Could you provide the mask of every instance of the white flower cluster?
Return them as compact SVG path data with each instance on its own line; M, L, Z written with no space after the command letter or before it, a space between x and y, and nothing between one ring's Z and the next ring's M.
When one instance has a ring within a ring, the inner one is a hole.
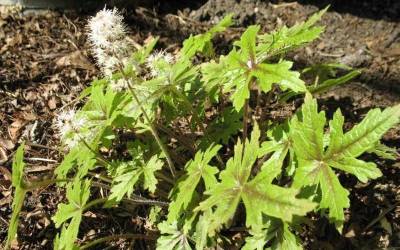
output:
M102 70L104 75L111 78L112 74L116 72L121 67L125 67L129 61L130 53L132 52L133 48L126 35L126 28L124 24L122 15L115 8L111 10L105 9L100 11L93 17L89 20L88 27L88 36L91 43L94 55L99 66ZM119 80L117 81L111 80L112 87L116 90L126 89L127 83L123 80Z
M146 65L149 69L150 71L150 75L153 77L165 76L170 70L170 66L174 61L174 56L170 53L168 53L164 51L159 51L152 54L148 57L146 61Z
M97 15L93 17L90 20L88 25L90 30L89 37L90 41L92 42L93 46L100 47L104 49L108 49L114 47L116 42L118 42L124 39L126 35L126 28L123 22L123 17L119 13L117 9L110 10L104 9L95 14Z
M67 148L71 149L79 144L82 140L89 141L92 139L94 130L88 129L89 118L82 113L76 113L76 111L71 109L71 110L61 112L56 118L54 125L60 137L62 142Z

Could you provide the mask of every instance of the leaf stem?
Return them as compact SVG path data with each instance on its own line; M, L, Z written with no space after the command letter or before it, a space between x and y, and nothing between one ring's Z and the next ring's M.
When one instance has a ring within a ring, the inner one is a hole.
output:
M242 155L244 152L245 146L245 142L247 138L248 132L248 119L250 107L249 106L249 102L251 95L250 97L246 99L244 104L243 119L243 133L242 137L243 149ZM254 77L251 81L250 80L247 87L250 92L251 87L255 84L256 80Z
M123 202L139 204L154 205L158 206L165 207L169 205L169 203L161 201L148 199L135 195L133 195L133 198L125 198L121 200ZM92 207L100 204L105 203L108 201L108 198L97 198L99 199L95 199L86 204L82 209L82 211L85 211Z
M243 129L242 142L244 145L247 138L248 126L247 118L248 120L249 106L249 99L246 99L245 101L243 115ZM243 148L244 150L244 147Z
M156 172L155 175L161 179L162 179L168 183L174 185L175 183L172 179L160 172Z
M85 211L94 206L99 204L104 203L109 199L105 198L97 198L99 199L95 199L86 204L83 208L82 211Z
M87 249L104 242L106 242L123 238L126 239L130 239L134 240L138 239L149 240L156 240L156 237L147 235L139 234L117 234L119 235L114 235L108 236L94 240L80 247L80 249Z
M132 96L137 104L141 110L146 121L150 127L151 132L160 148L162 150L166 157L169 168L174 179L176 175L175 165L174 167L174 165L166 147L161 140L156 130L147 113L137 95L131 84L131 82L127 75L125 73L122 66L120 65L119 64L120 69L119 69L124 79L127 83L128 88L131 93Z
M261 141L264 141L267 134L268 128L269 130L269 125L267 117L265 113L261 112L260 113L260 121ZM273 88L268 92L265 102L265 106L271 107L271 101L273 94L274 90L275 92L275 87L271 87Z
M78 134L79 137L81 142L94 154L96 155L96 159L99 161L101 161L104 165L105 163L105 167L106 166L111 164L100 154L89 145L84 138L83 138Z
M89 175L100 180L110 184L111 182L112 184L112 179L109 178L100 174L91 172L89 170L88 175Z

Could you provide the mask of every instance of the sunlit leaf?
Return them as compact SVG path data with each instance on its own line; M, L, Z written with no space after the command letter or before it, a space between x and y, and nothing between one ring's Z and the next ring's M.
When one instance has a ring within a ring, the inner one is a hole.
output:
M62 228L60 239L65 239L58 241L58 249L74 249L74 243L78 236L79 228L82 218L82 214L90 195L90 188L91 182L87 180L82 181L77 179L72 183L68 184L66 194L68 201L68 203L59 204L58 207L57 212L52 218L57 228L63 227ZM65 224L68 220L68 225Z
M210 208L214 208L211 218L210 229L210 234L219 229L222 225L227 223L233 216L240 201L243 200L246 210L246 225L250 227L254 227L260 224L262 219L263 214L282 219L285 221L291 221L293 215L304 215L315 207L314 203L308 201L303 199L297 199L298 190L290 188L283 188L270 183L273 178L270 178L269 171L262 171L253 179L249 179L251 170L259 155L260 149L259 142L260 132L257 125L255 126L251 136L251 140L245 142L245 146L239 141L236 145L234 151L234 155L227 163L226 169L221 172L220 177L221 181L205 193L210 196L198 206L195 210L206 210Z
M337 226L340 229L344 219L343 209L349 207L350 203L348 197L349 193L340 183L332 167L355 175L360 181L365 182L369 179L376 179L382 175L381 171L377 168L375 163L365 162L356 158L365 152L373 148L386 131L399 122L400 112L400 105L382 111L378 109L371 110L360 124L356 125L349 131L345 134L343 130L344 118L339 109L334 115L333 119L330 123L329 144L326 150L324 144L324 128L326 121L325 112L318 112L317 102L307 95L305 103L302 107L301 117L296 117L292 120L291 127L291 137L293 141L293 147L299 161L299 165L294 178L294 185L298 187L312 185L319 185L321 192L320 208L328 209L330 218Z
M192 249L190 245L189 244L189 240L187 235L183 232L179 230L178 229L177 224L176 222L172 223L164 222L158 224L158 229L160 230L161 236L158 238L157 243L157 249L162 250L190 250Z
M217 153L221 146L215 145L210 147L204 152L200 152L196 153L195 158L187 163L185 168L186 170L186 174L180 178L174 189L171 194L173 201L169 206L168 221L171 222L178 220L181 214L179 213L183 210L187 209L192 200L195 190L199 183L202 178L207 190L213 187L217 182L215 175L219 170L215 167L211 166L209 162Z

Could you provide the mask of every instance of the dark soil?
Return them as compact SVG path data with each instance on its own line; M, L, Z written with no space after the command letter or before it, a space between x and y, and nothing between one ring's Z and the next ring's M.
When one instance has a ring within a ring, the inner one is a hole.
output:
M341 62L353 67L363 69L362 75L350 83L321 95L320 102L324 110L334 110L340 107L346 117L349 126L361 119L370 108L390 106L400 102L400 4L397 0L352 1L301 1L297 2L279 1L257 1L210 0L196 3L173 1L159 1L153 9L141 8L126 11L125 15L130 29L130 37L140 44L150 36L160 36L159 46L172 52L178 49L181 41L191 33L202 32L229 12L233 12L237 24L224 35L216 39L218 51L226 52L230 41L239 36L245 26L259 23L264 31L270 31L283 24L290 25L305 19L312 13L330 2L333 8L323 17L322 23L326 25L326 31L321 39L289 56L299 67L318 62ZM81 91L99 73L92 60L85 34L86 14L49 12L29 13L0 7L0 241L5 240L11 211L11 192L10 181L11 159L19 142L25 139L31 142L27 154L27 172L33 179L52 175L52 171L63 156L57 152L58 139L51 126L55 115L61 107L72 104ZM322 219L312 218L312 226L306 227L301 234L306 249L376 249L400 247L400 163L380 160L369 154L369 159L378 163L384 173L383 177L365 184L359 183L353 176L340 175L343 185L351 191L351 207L347 212L343 234L339 235L332 226ZM51 220L57 205L63 198L62 192L52 187L30 194L24 205L17 249L51 249L56 230ZM85 214L80 239L134 231L143 228L144 219L137 216L142 211L138 207L122 211L98 210ZM389 132L384 138L384 143L400 149L400 126ZM140 248L119 242L115 249Z

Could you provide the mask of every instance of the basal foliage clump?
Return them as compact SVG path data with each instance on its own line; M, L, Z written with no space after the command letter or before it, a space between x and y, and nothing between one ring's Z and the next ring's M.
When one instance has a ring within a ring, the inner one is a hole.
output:
M317 101L313 95L352 79L360 73L337 64L321 64L299 71L293 69L293 63L285 58L285 54L318 38L325 28L316 24L327 9L317 12L306 21L289 28L285 26L271 33L262 33L259 24L248 27L226 55L217 55L212 40L215 35L225 31L232 23L232 16L228 16L206 33L193 36L184 41L182 49L174 55L163 51L153 52L157 37L141 46L128 39L121 15L115 10L102 10L89 21L89 35L95 57L104 77L95 81L80 95L85 104L79 110L65 110L59 116L56 122L65 155L63 162L55 170L55 179L31 183L24 175L23 144L19 147L14 160L12 182L15 189L13 212L6 244L6 249L17 236L18 219L26 192L53 183L65 189L66 198L52 218L59 232L54 240L54 249L85 249L120 238L147 240L159 249L211 249L235 244L245 249L302 249L302 244L295 231L308 213L317 213L328 218L341 232L344 221L344 209L349 207L349 191L343 187L337 175L339 172L351 174L363 182L380 177L382 173L373 162L366 162L358 157L367 152L392 158L391 150L380 143L380 139L388 130L399 122L400 106L370 110L361 122L349 130L344 132L344 118L339 108L328 122L325 112L319 110ZM84 212L96 206L105 209L130 205L142 206L152 227L157 229L158 235L134 232L97 238L90 242L79 241L79 231ZM294 98L305 100L297 112L282 123L266 119L261 106L268 106L277 101L284 103ZM228 236L230 227L242 228L243 241L235 241ZM338 68L350 71L339 78L332 77ZM314 83L307 84L303 74L316 76ZM102 197L92 195L97 188L102 190Z

